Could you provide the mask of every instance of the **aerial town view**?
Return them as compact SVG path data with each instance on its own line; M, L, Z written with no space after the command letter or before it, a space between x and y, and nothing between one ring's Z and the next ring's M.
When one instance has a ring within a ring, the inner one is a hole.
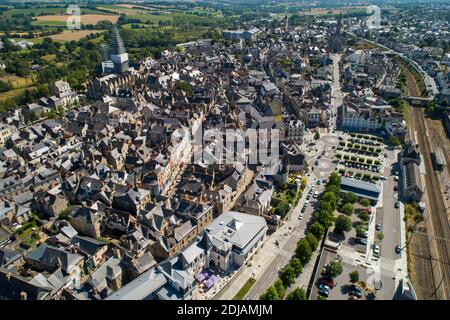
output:
M188 305L196 300L250 300L266 306L277 300L450 300L450 4L448 0L66 0L0 0L0 300L172 300Z

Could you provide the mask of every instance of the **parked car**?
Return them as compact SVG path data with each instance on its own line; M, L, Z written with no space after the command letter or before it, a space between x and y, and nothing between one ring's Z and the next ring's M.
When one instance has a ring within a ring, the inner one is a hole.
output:
M402 250L401 246L399 245L398 244L395 248L395 252L398 254L400 254Z
M332 289L335 285L336 287L336 282L331 278L327 277L323 277L318 281L321 283L322 283Z
M320 291L321 290L325 290L330 291L330 287L323 283L319 283L318 287Z
M367 245L367 240L362 238L357 237L357 239L356 237L354 241L356 242L355 243L363 245Z
M381 224L376 224L375 228L377 231L381 231L382 228Z
M376 255L380 254L380 246L376 244L375 246L374 244L373 250L374 254L378 254Z
M394 190L396 193L399 189L398 188L398 186L394 186Z
M354 284L352 284L351 283L350 288L351 291L362 292L362 289L358 286Z
M398 201L396 201L394 205L395 208L400 208L400 202Z
M349 294L350 296L354 296L358 298L361 298L362 296L362 292L356 291L350 291Z
M328 297L329 295L329 291L327 290L319 289L318 292L318 294L323 296Z

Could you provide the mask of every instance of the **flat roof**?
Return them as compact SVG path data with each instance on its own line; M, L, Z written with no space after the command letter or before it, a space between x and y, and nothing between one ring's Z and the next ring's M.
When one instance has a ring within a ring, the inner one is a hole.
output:
M105 300L141 300L153 293L164 285L167 281L162 273L156 272L154 268L153 268L145 272L135 279L127 284L117 291L108 296Z
M355 179L343 177L341 179L341 190L344 192L352 192L359 196L367 198L373 200L378 200L380 192L380 187L375 184Z

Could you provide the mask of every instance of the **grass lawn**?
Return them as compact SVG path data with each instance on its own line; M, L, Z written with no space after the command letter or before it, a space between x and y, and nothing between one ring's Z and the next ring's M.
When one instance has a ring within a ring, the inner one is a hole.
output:
M56 54L50 54L48 55L42 56L41 58L47 62L50 62L56 59Z
M239 291L233 298L233 300L242 300L245 296L256 281L254 278L249 278Z
M67 23L66 21L40 21L34 20L36 21L32 21L32 25L41 26L58 27L64 27L68 24Z

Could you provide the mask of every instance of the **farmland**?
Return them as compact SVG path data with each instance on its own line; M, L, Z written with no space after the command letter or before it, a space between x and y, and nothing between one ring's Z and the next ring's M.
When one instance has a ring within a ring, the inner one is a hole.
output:
M102 30L73 30L75 31L69 30L65 30L61 33L50 36L54 41L65 41L80 40L88 36L88 35L95 34L103 32Z
M81 15L81 23L84 24L95 24L99 22L99 21L106 20L116 23L119 17L120 16L114 15L109 15L101 14L103 15L95 14L85 14ZM66 15L47 15L45 16L40 16L36 17L36 20L42 22L47 22L45 23L52 22L61 23L65 24L67 20L70 16Z

